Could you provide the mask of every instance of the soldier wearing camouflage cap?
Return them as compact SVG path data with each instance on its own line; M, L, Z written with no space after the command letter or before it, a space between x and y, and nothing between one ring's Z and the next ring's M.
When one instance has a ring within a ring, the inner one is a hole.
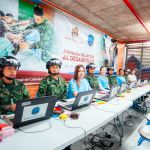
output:
M41 81L40 84L38 91L38 97L44 96L48 96L53 95L57 96L57 99L66 99L67 87L66 83L64 79L65 78L62 78L59 74L62 63L59 59L55 58L53 58L49 60L46 64L46 69L48 69L49 76L48 76Z
M109 67L107 68L108 76L107 74L108 81L110 86L115 85L117 85L117 82L116 75L112 74L114 73L114 68L113 67Z
M17 70L18 70L20 66L21 66L19 61L14 57L10 56L5 56L1 58L0 59L0 74L2 78L2 80L0 80L0 114L10 114L14 112L15 111L16 103L16 102L20 100L29 98L29 93L25 85L21 82L17 80L16 79Z
M88 81L92 89L94 89L99 90L99 86L98 81L94 74L94 73L96 66L94 63L89 63L86 67L87 73L86 78Z

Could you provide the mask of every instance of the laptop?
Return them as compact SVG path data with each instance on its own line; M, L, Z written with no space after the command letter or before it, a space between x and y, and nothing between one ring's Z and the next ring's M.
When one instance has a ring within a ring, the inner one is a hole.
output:
M110 92L109 95L107 95L97 98L104 101L109 101L115 97L116 97L116 95L118 92L118 86L111 86Z
M120 87L118 91L119 94L121 94L125 92L126 92L127 86L126 82L125 84L124 82Z
M144 80L143 85L147 85L148 84L148 80Z
M133 88L137 88L139 85L140 87L141 79L137 79L139 80L134 84Z
M59 104L60 106L66 109L71 111L85 107L90 105L91 104L96 93L96 90L89 90L91 91L87 91L78 93L78 94L74 101L73 102L68 104L69 103L64 104L63 102L63 104Z
M13 128L18 128L22 126L28 125L36 122L48 119L52 116L54 107L57 100L57 97L55 96L47 96L43 97L32 99L18 101L16 104L16 109L14 117L14 119L9 119L5 116L3 117L6 122L13 126Z
M133 83L131 83L127 86L127 90L130 90L134 87L135 83L131 82Z

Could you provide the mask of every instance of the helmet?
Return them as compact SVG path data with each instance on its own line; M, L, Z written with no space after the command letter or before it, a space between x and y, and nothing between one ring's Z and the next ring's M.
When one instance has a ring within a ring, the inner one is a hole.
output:
M61 68L62 63L59 59L55 58L53 58L49 60L46 64L46 69L49 69L50 66L52 66L56 65L60 67Z
M107 71L113 70L114 72L114 67L109 67L108 66Z
M86 70L88 70L90 68L96 68L96 65L94 63L90 63L86 66Z
M20 63L15 57L11 56L5 56L1 58L0 59L0 68L2 68L6 66L13 66L18 68L18 70L21 65Z

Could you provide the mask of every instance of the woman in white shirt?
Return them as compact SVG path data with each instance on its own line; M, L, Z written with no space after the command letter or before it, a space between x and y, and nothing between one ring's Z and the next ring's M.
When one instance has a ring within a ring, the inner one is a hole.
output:
M137 82L137 78L135 74L136 72L133 68L131 71L131 74L128 75L128 82L131 83L136 83Z

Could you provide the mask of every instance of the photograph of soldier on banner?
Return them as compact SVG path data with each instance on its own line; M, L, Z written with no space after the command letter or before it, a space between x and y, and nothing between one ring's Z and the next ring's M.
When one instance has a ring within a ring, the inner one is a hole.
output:
M104 63L103 65L107 66L105 67L110 67L110 66L115 68L116 70L117 66L117 58L118 52L117 43L118 45L117 40L113 39L109 39L111 38L109 37L105 34L103 34L100 39L101 51L101 56L102 54L101 59L102 59Z
M27 63L34 60L35 64L37 63L41 64L41 68L52 56L52 50L54 39L54 31L52 23L44 16L46 16L43 7L39 6L35 4L30 5L23 1L19 1L19 7L23 7L24 3L30 7L32 6L32 8L30 8L30 15L25 17L24 16L23 12L27 10L21 10L18 8L18 14L17 18L15 13L7 11L7 9L1 9L1 6L0 9L0 57L11 55L14 56L20 60L27 67L31 65ZM25 68L30 70L30 66L29 68ZM9 0L6 0L5 4L6 2ZM35 68L37 68L36 65Z

